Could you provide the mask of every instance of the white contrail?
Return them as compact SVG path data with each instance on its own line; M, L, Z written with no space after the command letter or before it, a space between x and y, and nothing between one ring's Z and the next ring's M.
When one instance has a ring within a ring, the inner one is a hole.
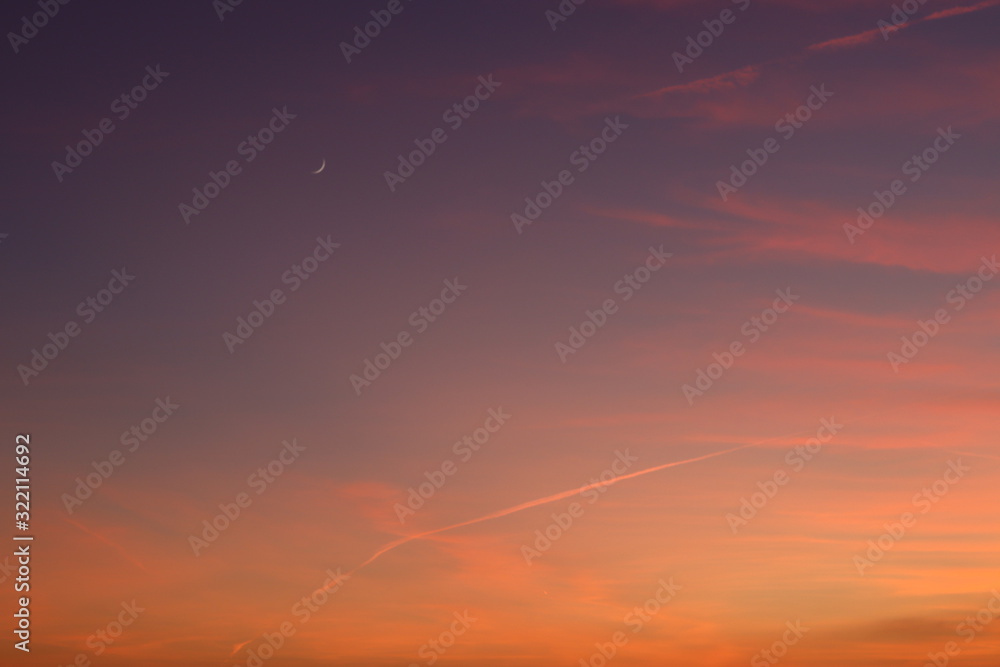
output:
M675 461L619 476L610 480L598 482L522 503L518 505L469 520L398 539L383 546L367 559L344 576L345 580L386 553L406 543L451 530L505 516L526 509L549 503L575 495L589 489L613 485L620 481L633 478L668 468L696 462L751 447L758 446L771 441L783 439L812 431L811 427L786 434L772 437L717 452L679 461ZM878 413L873 413L850 421L853 423L868 419ZM333 582L319 588L316 592L327 590L339 582Z
M647 474L668 468L704 460L749 447L754 446L758 443L752 443L688 459L668 463L622 475L606 481L600 481L526 502L476 518L417 534L404 537L389 543L378 550L370 557L347 574L348 577L371 563L384 554L408 542L451 530L502 517L517 512L553 502L576 495L590 489L609 486L618 482Z
M630 479L665 469L712 458L750 447L758 446L770 441L779 440L807 432L812 429L803 429L798 431L765 439L693 458L667 463L619 476L607 481L600 481L526 502L476 518L436 529L398 539L383 546L365 561L346 574L315 590L312 595L342 584L347 579L386 553L406 543L451 530L505 516L526 509L546 504L575 495L590 489L609 486L623 480ZM233 655L252 640L234 645ZM860 419L866 419L873 415L869 415Z

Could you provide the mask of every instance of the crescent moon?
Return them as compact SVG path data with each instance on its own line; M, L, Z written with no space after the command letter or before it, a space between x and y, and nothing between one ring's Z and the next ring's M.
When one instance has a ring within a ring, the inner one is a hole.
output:
M326 165L326 161L324 157L321 167L320 168L310 173L315 174L317 174L321 173L324 169Z

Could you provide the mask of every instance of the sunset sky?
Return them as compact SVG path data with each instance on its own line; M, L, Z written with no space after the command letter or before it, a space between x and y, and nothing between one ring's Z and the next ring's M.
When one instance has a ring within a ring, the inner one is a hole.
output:
M15 545L0 552L6 640L2 665L185 667L621 666L995 667L1000 650L1000 452L997 447L1000 400L1000 189L1000 0L731 0L476 0L73 2L18 0L5 4L4 209L0 238L3 310L3 429L12 481L15 435L31 436L31 653L14 649Z

